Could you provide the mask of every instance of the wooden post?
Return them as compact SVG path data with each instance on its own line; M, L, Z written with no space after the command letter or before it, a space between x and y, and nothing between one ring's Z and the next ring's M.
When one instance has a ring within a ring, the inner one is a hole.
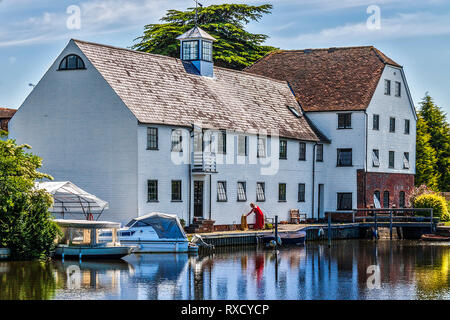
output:
M433 208L430 209L431 215L431 219L430 223L431 233L434 233L433 222Z
M390 240L394 239L393 238L393 229L392 231L393 225L393 212L391 209L390 214Z
M331 214L333 213L329 212L328 213L328 246L331 247L331 231L332 233L331 228Z
M278 245L278 217L276 214L275 219L275 236L276 248Z
M378 237L378 231L377 216L377 212L378 211L374 210L375 224L375 241L379 240L377 239Z

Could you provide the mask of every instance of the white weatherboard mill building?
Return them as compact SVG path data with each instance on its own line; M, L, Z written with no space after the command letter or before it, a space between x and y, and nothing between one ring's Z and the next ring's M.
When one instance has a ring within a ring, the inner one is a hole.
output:
M374 69L372 76L365 74L374 90L367 96L367 88L351 88L351 99L336 99L337 109L320 99L320 93L310 91L312 99L303 97L309 90L298 85L290 77L298 78L302 84L305 77L320 78L318 73L278 74L271 69L282 70L283 59L269 55L244 72L215 67L212 61L213 37L197 27L181 36L181 59L138 52L72 39L19 109L10 123L10 137L33 146L32 151L43 158L43 171L52 175L56 181L70 181L108 202L110 208L101 218L124 223L135 217L156 211L176 214L190 224L196 216L214 220L217 227L239 223L241 215L250 211L249 202L256 202L268 216L279 215L281 220L288 220L290 209L299 209L311 218L323 217L325 211L343 210L373 204L373 192L390 193L388 205L399 204L399 192L409 191L415 168L415 115L402 68L371 47L367 47L362 55L370 55L368 62ZM385 94L385 79L391 80L392 90L400 81L400 97ZM357 54L350 47L329 52L338 56L329 63L342 61L338 54ZM396 117L396 132L389 132L388 116ZM378 149L379 166L373 166L372 150ZM378 114L379 130L372 130L373 114ZM409 168L403 168L402 154L409 153ZM409 120L409 134L403 134L402 120ZM394 168L389 167L389 151L394 151ZM345 87L326 95L344 95ZM296 69L288 66L296 60L286 59L286 69ZM365 91L366 96L362 98L353 93ZM300 52L294 52L303 59L306 55Z

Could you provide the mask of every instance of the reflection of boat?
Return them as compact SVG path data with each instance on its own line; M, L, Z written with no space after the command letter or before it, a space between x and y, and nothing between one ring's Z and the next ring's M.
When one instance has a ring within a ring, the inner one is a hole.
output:
M281 240L281 244L288 245L293 245L291 244L297 245L304 244L304 243L306 239L306 233L307 232L298 230L299 231L284 231L278 232L278 236ZM261 236L261 240L265 245L273 240L276 241L275 235L273 232L272 234L266 235Z
M136 246L135 252L140 253L159 253L182 252L198 252L198 247L194 244L190 244L177 216L161 213L152 213L131 220L124 228L119 229L118 235L121 243L129 245ZM101 240L107 237L111 237L111 233L100 233Z
M443 236L435 234L425 234L421 236L421 239L424 241L450 241L450 237Z
M54 220L63 230L65 234L65 242L58 245L55 250L54 254L56 257L67 258L88 259L119 259L131 253L132 248L128 246L123 246L116 240L116 230L121 227L119 223L100 221L70 220ZM112 235L111 242L98 242L98 237L99 229L112 229ZM74 238L78 233L82 233L82 238Z
M176 254L165 253L161 254L154 254L150 255L142 254L132 254L123 259L130 264L134 271L134 278L139 279L153 280L164 279L170 281L177 281L179 278L181 273L186 269L189 257L187 254Z

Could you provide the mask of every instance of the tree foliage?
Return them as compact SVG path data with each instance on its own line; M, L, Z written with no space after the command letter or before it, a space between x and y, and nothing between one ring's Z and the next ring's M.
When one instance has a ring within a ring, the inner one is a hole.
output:
M438 190L438 181L439 175L436 170L437 160L436 155L436 151L431 147L430 142L431 137L427 131L427 126L425 122L419 114L417 123L416 144L416 166L415 185L418 186L425 185L434 190Z
M421 102L418 113L419 117L423 120L424 124L420 129L422 131L417 130L418 139L420 134L425 136L424 140L428 139L429 145L435 152L436 161L433 165L437 180L437 188L441 191L449 191L450 181L450 127L443 110L436 105L428 92ZM431 154L428 150L426 154ZM419 153L417 157L419 160ZM421 179L419 174L419 179Z
M51 218L51 214L48 210L51 206L53 201L52 196L43 190L36 189L34 185L36 180L46 179L53 179L49 175L38 172L37 169L41 167L42 162L40 158L26 151L31 148L26 145L17 145L14 140L0 140L0 247L6 247L10 249L12 258L25 260L32 259L39 259L47 257L53 248L54 242L59 230Z
M217 40L214 44L213 57L216 65L223 67L240 70L252 64L257 60L276 48L262 45L269 36L261 34L252 34L245 30L245 25L252 21L259 21L263 15L271 13L272 5L268 4L257 6L252 6L244 4L222 4L198 8L198 26L210 34ZM139 42L133 46L135 50L175 57L179 57L179 42L176 38L195 26L195 8L188 8L188 11L168 10L166 16L161 19L163 23L146 25L144 35L138 38Z

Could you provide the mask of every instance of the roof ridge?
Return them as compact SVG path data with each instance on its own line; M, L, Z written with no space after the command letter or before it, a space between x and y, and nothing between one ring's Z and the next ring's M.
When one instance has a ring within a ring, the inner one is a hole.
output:
M295 49L283 49L276 51L272 51L276 53L291 52L303 52L307 50L314 51L320 51L332 49L339 50L359 49L364 48L374 48L373 44L368 46L351 46L337 47L319 48L315 48Z
M164 55L151 53L125 48L110 45L93 42L76 39L70 39L75 42L77 42L104 47L114 49L122 50L140 54L149 55L156 57L159 57L164 58L170 60L170 59L178 61L181 61L181 59Z
M381 51L378 49L374 47L372 47L372 49L379 59L385 64L387 64L393 66L402 68L402 66L387 56Z
M177 58L164 55L151 53L140 51L124 48L103 44L92 42L76 39L70 39L76 42L84 43L86 44L99 46L113 49L124 50L129 52L147 55L164 59L173 60L181 62L184 61L178 58ZM242 71L224 67L214 66L214 69L218 69L227 71L232 72L240 73L245 75L248 76L262 78L273 81L281 83L285 83L286 81L271 78L266 76L254 74Z

